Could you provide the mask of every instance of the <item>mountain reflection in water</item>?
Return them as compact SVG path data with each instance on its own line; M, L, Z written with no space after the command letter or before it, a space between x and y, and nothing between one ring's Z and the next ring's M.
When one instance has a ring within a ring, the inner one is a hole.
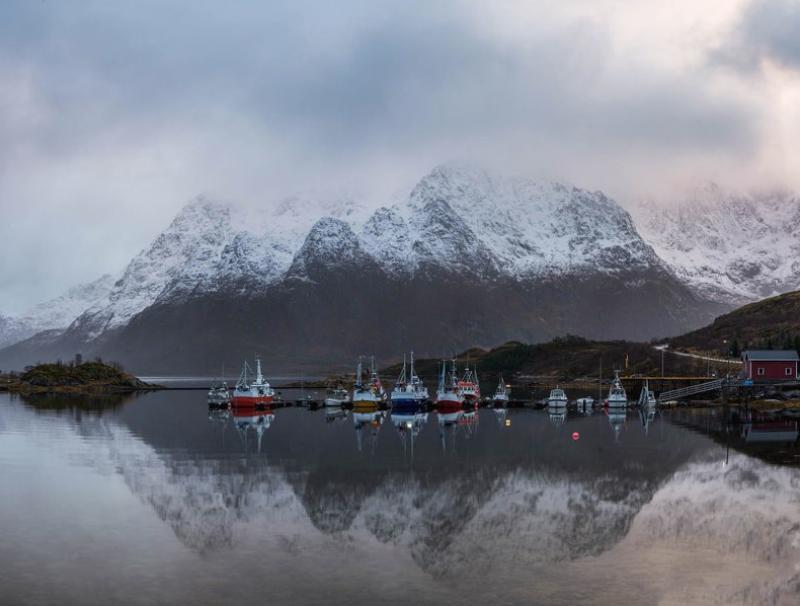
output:
M683 603L797 604L799 587L800 473L795 466L774 465L768 453L781 452L779 459L791 463L797 440L796 422L733 411L630 411L626 413L499 410L459 413L277 409L266 411L210 411L195 392L159 392L115 404L111 409L0 396L0 494L0 558L5 580L0 586L0 603L154 603L454 603L634 604Z

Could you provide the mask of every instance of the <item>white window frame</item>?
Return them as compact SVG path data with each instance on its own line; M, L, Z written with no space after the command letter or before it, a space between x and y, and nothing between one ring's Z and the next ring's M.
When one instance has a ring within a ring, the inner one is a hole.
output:
M765 367L761 366L763 367L757 367L757 376L765 376Z
M792 376L793 372L792 368L790 367L786 367L785 370L785 375L788 376Z

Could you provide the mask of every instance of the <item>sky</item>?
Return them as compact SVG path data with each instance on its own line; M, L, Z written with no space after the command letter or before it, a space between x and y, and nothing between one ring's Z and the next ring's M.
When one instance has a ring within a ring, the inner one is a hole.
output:
M2 0L0 16L0 313L13 313L107 272L116 273L165 226L184 203L199 193L246 205L267 206L292 191L331 187L356 189L379 205L442 162L465 161L510 174L568 182L587 189L602 189L622 202L652 195L668 199L689 184L711 180L731 188L800 188L800 72L800 0L578 0L536 1L374 0L235 2L208 1Z

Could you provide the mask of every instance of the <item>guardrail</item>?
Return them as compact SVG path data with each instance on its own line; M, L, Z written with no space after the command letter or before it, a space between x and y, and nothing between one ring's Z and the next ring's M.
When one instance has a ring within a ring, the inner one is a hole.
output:
M658 400L661 402L670 400L683 398L694 395L722 389L726 383L726 379L719 379L716 380L694 385L687 387L664 392L659 395Z

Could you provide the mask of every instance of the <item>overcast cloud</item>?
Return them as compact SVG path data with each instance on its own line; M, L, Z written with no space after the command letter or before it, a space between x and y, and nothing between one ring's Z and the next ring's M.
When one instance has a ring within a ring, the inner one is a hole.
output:
M363 190L378 204L443 161L464 160L536 178L564 180L626 200L642 194L664 194L696 180L714 179L730 186L798 186L792 167L797 165L800 48L795 34L800 28L797 1L580 0L559 2L396 1L287 2L51 1L5 0L0 6L0 230L4 250L0 271L0 313L13 312L107 271L116 272L163 227L186 200L201 192L246 204L269 204L287 191L342 185Z

